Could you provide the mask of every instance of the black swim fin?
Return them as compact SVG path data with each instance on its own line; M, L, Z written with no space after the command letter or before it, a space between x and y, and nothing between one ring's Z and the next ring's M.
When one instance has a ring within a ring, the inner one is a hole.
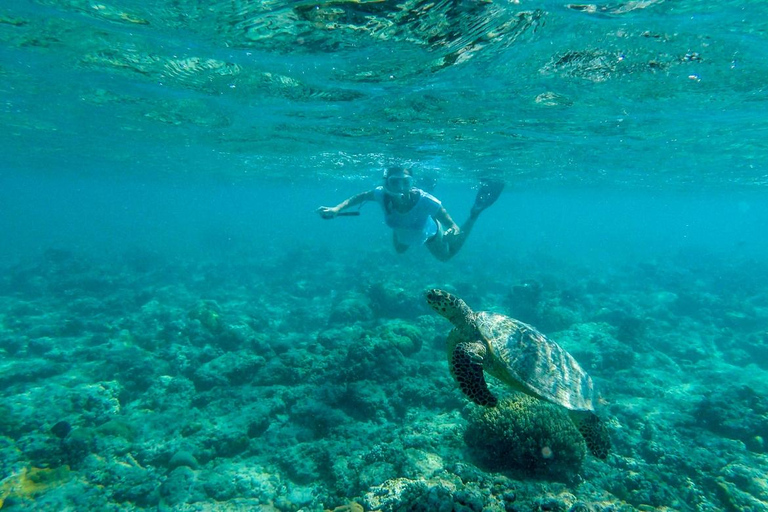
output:
M482 180L472 209L472 214L478 214L493 204L494 204L501 194L505 186L504 182L499 180Z

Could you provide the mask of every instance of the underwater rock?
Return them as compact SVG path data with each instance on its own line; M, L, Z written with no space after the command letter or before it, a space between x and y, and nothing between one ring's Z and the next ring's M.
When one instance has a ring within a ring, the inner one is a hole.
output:
M712 325L704 325L688 317L679 317L673 322L674 328L670 328L671 322L659 322L655 325L651 324L651 343L653 348L666 354L678 364L687 365L695 364L705 360L714 358L717 354L716 343L722 341L722 330Z
M759 366L762 370L768 368L768 333L764 332L752 333L745 336L739 334L732 328L723 327L715 331L711 337L717 349L722 355L722 359L730 364L742 367L746 367L752 364Z
M65 438L71 432L72 428L71 424L66 421L59 421L51 427L50 431L57 437L61 439Z
M537 316L540 320L535 323L543 332L551 332L566 329L582 321L580 314L569 307L562 305L559 299L543 300L537 308Z
M714 481L715 491L723 504L726 510L737 510L741 511L764 510L768 499L768 484L763 473L744 464L729 464L722 469L721 474Z
M268 507L278 496L285 495L286 491L290 495L293 490L288 482L282 481L279 476L260 466L251 464L225 463L215 467L213 471L207 473L204 488L208 496L215 499L217 493L233 495L234 499L229 502L237 503L237 498L244 498L250 500L256 500L256 503L251 502L251 506L244 510L261 510ZM296 506L289 506L282 510L296 510ZM262 506L257 506L260 501ZM299 498L299 492L295 496Z
M189 311L187 315L189 319L198 321L204 329L213 334L218 334L222 332L225 326L222 316L221 308L216 301L209 300L205 300L199 302L193 309Z
M388 396L385 390L380 386L368 380L361 380L348 387L341 404L343 411L359 421L368 421L378 419L392 418L396 417Z
M181 466L172 470L159 489L159 493L165 504L173 506L188 503L193 503L205 500L206 497L201 485L198 484L196 471L186 466Z
M216 386L242 385L252 380L260 368L264 366L266 360L247 351L240 351L236 352L229 352L204 364L194 372L191 379L199 391L209 390Z
M354 482L348 484L348 489L353 489L361 487L366 489L379 484L383 481L401 476L402 472L396 467L399 460L399 455L396 448L388 448L379 444L363 455L362 465L358 468L354 477ZM335 473L342 475L350 473L348 469L334 467Z
M464 438L474 457L492 471L516 471L529 475L565 477L578 471L586 454L586 447L582 436L564 409L521 393L515 393L509 397L502 400L493 408L473 407L470 412Z
M421 449L413 446L412 440L405 439L403 443L406 447L400 457L402 461L397 465L397 469L400 474L408 476L418 475L424 478L429 478L443 472L445 467L445 460L430 449Z
M306 335L302 332L295 331L284 334L276 333L268 340L269 350L265 353L269 355L273 353L283 357L291 357L290 354L298 352L305 353L304 347L310 343L311 337Z
M16 439L27 432L27 427L24 421L9 404L0 402L0 436L6 436L13 439Z
M338 506L332 509L325 509L324 512L365 512L363 506L358 503L354 501L352 501L346 504Z
M158 505L160 498L159 490L162 478L160 473L151 468L140 467L130 455L119 457L106 457L91 455L84 460L81 471L89 475L89 483L102 488L108 493L111 501L121 504L121 508L146 507L154 507Z
M64 365L41 359L26 359L22 361L12 361L5 365L0 373L0 388L6 388L14 386L25 386L35 382L48 380L67 371Z
M542 497L537 500L537 509L543 512L565 512L569 509L567 505L556 498L552 497Z
M116 475L115 483L109 487L113 489L112 498L118 503L122 503L129 502L144 508L157 506L159 499L159 490L160 482L154 472L133 466L123 466L120 471L115 471Z
M241 315L237 317L226 317L218 303L214 301L203 301L188 313L188 323L175 317L162 323L164 327L161 337L168 341L182 341L189 340L193 345L200 346L208 345L228 351L248 349L253 351L262 353L270 350L270 334L264 330L270 323L268 318L255 318L251 315Z
M315 499L316 490L311 486L294 486L286 496L287 501L297 507L306 507L312 504Z
M27 349L28 353L37 356L41 356L47 354L52 351L55 347L55 341L52 337L43 336L45 337L34 338L30 339L27 344Z
M134 445L135 430L134 425L125 421L111 421L97 428L76 428L67 437L60 441L58 445L62 460L71 467L81 469L84 464L93 463L91 454L98 454L100 460L113 459L127 456L131 459L130 453Z
M257 381L261 386L284 385L288 385L301 382L304 373L302 365L294 365L294 362L301 358L295 356L295 351L289 351L278 356L268 359L263 368L258 372Z
M455 481L449 478L439 477L431 479L419 479L399 478L388 480L381 484L370 489L363 498L363 505L369 510L424 512L444 511L459 512L480 512L484 510L498 510L499 504L495 497L489 497L475 487L464 486L461 480Z
M271 425L271 420L267 417L262 417L252 420L248 425L246 435L251 439L255 439L259 438L268 430Z
M614 338L633 348L633 352L647 351L650 346L646 338L648 330L649 323L648 319L636 316L632 316L628 315L615 322L608 322L618 327Z
M78 386L72 390L71 399L72 407L76 409L82 416L86 423L93 425L99 425L105 423L114 417L120 414L121 408L119 397L122 391L122 387L118 381L103 381L90 384L86 384Z
M24 336L16 336L3 334L5 335L0 336L0 350L3 350L9 356L15 356L26 349L28 342L28 338Z
M318 334L317 340L318 344L327 349L331 350L339 348L347 347L354 343L358 343L363 338L366 331L363 327L358 324L352 324L334 328L326 329Z
M230 472L233 469L226 464L221 466L217 467L215 471L205 473L203 485L203 489L208 498L212 499L218 502L226 502L242 495L242 490L238 488L239 486L237 481Z
M221 428L211 429L205 432L206 436L202 441L200 450L198 457L202 463L218 458L231 458L245 451L248 447L249 439L245 432L234 426L230 426L226 429Z
M765 441L768 437L768 398L748 386L728 386L723 389L714 391L701 400L694 411L695 425L703 427L717 434L744 442L748 450L763 453L768 453L768 448Z
M768 311L764 308L756 308L747 304L739 304L739 310L726 311L723 316L723 322L726 326L743 331L758 330L764 327L768 321Z
M143 408L154 410L177 410L188 409L196 392L194 384L192 381L182 376L178 376L172 377L168 375L161 375L154 380L152 385L141 395L140 402Z
M193 469L197 469L199 465L197 460L191 452L184 450L179 450L173 455L168 463L168 467L172 470L184 466Z
M314 434L315 438L325 438L335 430L339 430L349 422L353 420L340 408L338 403L333 406L320 402L318 396L314 395L300 401L292 407L291 411L295 422ZM343 400L343 395L339 400Z
M452 389L455 385L449 372L445 372L440 363L424 363L419 366L419 371L436 376L432 379L425 381L421 375L399 377L397 389L393 393L392 402L396 411L406 413L409 408L421 408L426 407L430 409L449 410L461 408L466 404L462 395L458 393L446 393L445 389Z
M416 293L409 292L404 288L390 281L382 281L372 284L368 289L368 295L371 307L377 317L411 319L423 313L418 307L414 307L414 304L420 304Z
M30 338L43 338L48 337L58 339L69 337L78 337L81 333L71 333L67 331L68 326L66 320L50 314L48 317L27 319L33 323L23 330L25 335Z
M103 369L105 377L110 377L119 382L122 387L120 398L127 402L143 395L156 381L158 373L164 373L168 371L167 364L163 361L159 361L156 355L151 351L140 348L135 345L111 347L109 351L109 358Z
M99 446L102 444L109 444L103 451L114 452L127 452L136 438L137 430L136 425L126 418L114 418L95 428L94 430L98 435Z
M352 324L356 322L365 322L373 319L373 312L366 298L358 293L343 299L332 307L329 318L329 324L340 324L345 325Z
M633 506L633 510L656 510L674 502L671 486L666 485L658 474L649 472L638 472L630 471L617 478L607 481L607 490L617 497Z
M343 354L339 356L342 362L336 369L341 380L350 382L364 379L387 384L394 382L408 374L413 361L405 357L401 351L396 349L391 341L384 340L375 336L368 336L347 346Z
M304 443L295 444L282 451L276 458L276 462L281 468L286 476L293 482L300 485L309 485L323 479L331 468L329 466L332 460L326 443L320 442Z
M235 508L239 510L259 510L272 509L271 504L277 504L277 499L290 495L293 490L289 482L282 481L280 476L272 471L250 463L235 463L225 462L208 471L199 473L200 487L207 497L209 504L213 500L220 502L227 508ZM297 506L289 504L279 510L297 510ZM307 494L300 491L294 497L301 499L305 498ZM237 508L237 503L241 500L248 500L242 507Z
M157 328L159 326L171 321L181 313L162 301L150 296L145 297L141 295L136 300L140 302L146 301L141 305L140 312L138 319L139 323ZM192 318L196 315L196 311L201 307L200 303L198 306L187 314L188 318Z
M756 364L763 369L768 369L768 332L763 328L760 332L748 335L744 338L741 337L731 338L732 343L738 346L749 355L749 361Z
M255 353L262 354L268 354L272 351L271 346L271 338L269 334L255 331L251 326L243 322L228 324L225 328L223 333L216 338L216 345L225 350L249 350Z
M78 468L81 463L90 455L93 450L95 445L94 432L88 428L81 428L73 430L71 434L64 439L61 444L61 448L64 462L74 468Z
M378 328L375 335L386 344L390 345L401 352L404 355L409 356L419 351L422 346L423 334L419 328L412 324L401 320L393 320L385 323Z
M62 461L64 455L61 449L61 440L55 437L42 432L27 432L16 440L14 444L16 449L21 451L24 459L29 464L35 467L54 467L62 465Z

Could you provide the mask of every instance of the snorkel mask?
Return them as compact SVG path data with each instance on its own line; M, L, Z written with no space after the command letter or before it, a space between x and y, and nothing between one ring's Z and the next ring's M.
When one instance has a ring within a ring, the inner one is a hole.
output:
M409 192L412 187L413 178L410 175L408 171L401 168L390 168L384 173L385 182L384 191L389 195L398 197L402 197Z

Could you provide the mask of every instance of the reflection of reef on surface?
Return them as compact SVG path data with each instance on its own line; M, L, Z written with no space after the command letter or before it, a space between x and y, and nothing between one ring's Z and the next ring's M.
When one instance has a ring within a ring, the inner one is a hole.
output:
M402 3L334 0L327 2L301 4L290 10L276 10L256 17L248 22L246 36L247 42L260 46L268 43L271 50L277 48L287 52L314 52L343 51L347 48L387 41L397 44L411 45L428 51L421 66L408 69L388 59L384 53L377 53L377 65L368 64L368 70L361 69L357 75L360 80L385 79L387 72L400 76L418 74L424 69L434 71L468 60L488 47L493 47L497 51L511 46L522 34L535 31L544 15L542 11L515 12L498 4L461 1L428 2L423 0L412 0Z

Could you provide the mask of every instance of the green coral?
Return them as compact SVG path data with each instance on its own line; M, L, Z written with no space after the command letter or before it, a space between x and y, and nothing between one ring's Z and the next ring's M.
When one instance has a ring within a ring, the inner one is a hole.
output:
M586 454L586 447L582 436L564 409L521 393L514 393L491 408L473 408L469 415L469 421L464 438L474 457L491 471L516 471L539 476L566 477L579 469Z

